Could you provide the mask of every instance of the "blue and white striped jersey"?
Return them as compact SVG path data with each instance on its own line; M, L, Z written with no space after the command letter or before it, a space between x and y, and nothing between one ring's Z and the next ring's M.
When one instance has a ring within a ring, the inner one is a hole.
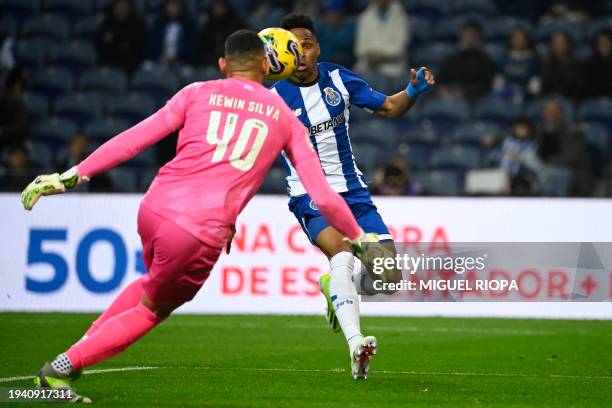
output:
M328 63L318 63L319 74L318 79L313 83L297 84L285 79L277 83L270 90L281 96L308 130L313 145L319 157L323 171L331 187L337 192L344 192L366 187L362 172L357 168L352 152L349 136L350 106L355 105L370 111L380 110L387 96L374 90L364 81L351 71L339 65ZM287 157L283 151L282 159L288 174L287 181L289 193L292 197L307 193Z

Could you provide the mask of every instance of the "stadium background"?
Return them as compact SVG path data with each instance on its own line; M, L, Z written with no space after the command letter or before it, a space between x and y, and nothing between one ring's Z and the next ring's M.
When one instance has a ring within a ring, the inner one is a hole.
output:
M359 109L353 109L351 135L357 163L373 181L372 190L379 195L445 195L608 196L612 193L609 158L612 123L612 87L609 75L612 69L612 2L455 0L451 1L413 0L391 2L393 11L376 23L387 27L364 37L363 30L372 25L369 1L299 1L91 0L2 0L2 113L0 191L20 191L35 174L69 167L101 143L151 113L184 84L220 77L216 64L226 35L239 27L258 29L276 25L287 11L302 11L315 15L322 49L321 59L354 67L373 87L389 94L404 89L407 79L405 67L429 66L438 77L437 89L422 97L416 107L399 121L374 118ZM144 192L158 167L174 155L174 138L170 139L81 189L91 191ZM283 170L278 164L263 185L261 193L284 194ZM522 117L531 121L527 143L521 145L513 135L513 123ZM385 39L392 63L376 64L375 57L381 49L375 38ZM535 163L520 157L529 152L535 153Z
M528 406L609 406L612 398L610 342L612 338L612 273L595 275L595 281L572 281L572 291L593 291L596 302L552 302L547 268L535 270L529 287L538 289L516 300L546 301L473 303L455 302L363 303L363 331L377 335L381 346L368 381L355 383L350 376L344 338L328 329L322 318L324 301L312 281L329 267L325 258L311 247L286 205L282 168L276 166L260 192L241 215L233 251L223 257L200 294L180 311L195 314L174 316L124 353L87 371L75 386L100 406L265 406L269 407ZM136 222L139 200L158 167L174 154L173 138L81 188L79 192L41 200L30 214L21 207L18 193L37 173L68 168L101 143L154 111L183 84L220 76L214 64L228 33L245 25L257 29L276 25L285 12L297 9L316 16L323 59L356 66L359 21L370 1L222 1L0 0L0 191L0 362L0 387L30 387L34 370L80 337L94 318L129 282L143 273ZM611 1L485 0L406 0L400 2L405 14L395 12L387 34L369 33L363 46L376 47L377 36L397 45L396 63L430 67L437 76L437 88L422 96L415 108L400 120L382 120L353 108L351 134L358 165L372 178L375 201L398 241L501 242L612 242L610 143L612 126ZM368 57L355 67L375 88L393 93L405 87L407 76L367 69ZM524 143L511 137L516 119L530 119L532 136ZM507 38L516 27L532 38L510 51ZM174 20L162 17L166 3L183 4L182 17ZM117 20L111 11L116 3L132 5L129 17ZM458 46L459 34L468 22L472 47ZM473 42L481 29L484 43ZM555 57L548 54L554 36Z

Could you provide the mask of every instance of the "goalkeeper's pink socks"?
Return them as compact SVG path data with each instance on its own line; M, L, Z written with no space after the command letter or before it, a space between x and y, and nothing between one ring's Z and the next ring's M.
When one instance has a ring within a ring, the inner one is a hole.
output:
M97 320L93 322L85 334L85 338L90 336L106 321L116 315L134 307L141 302L144 291L142 283L144 276L137 279L124 288L123 290L116 298L113 302Z
M65 354L69 359L72 366L72 370L76 370L93 365L99 362L114 356L124 350L130 345L135 342L164 320L158 316L140 302L136 306L112 317L103 322L94 333L84 338L71 347Z

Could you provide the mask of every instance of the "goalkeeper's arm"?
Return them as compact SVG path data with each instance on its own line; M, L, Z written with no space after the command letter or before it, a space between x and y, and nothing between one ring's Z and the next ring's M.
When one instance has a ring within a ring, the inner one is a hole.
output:
M189 86L184 88L171 98L163 108L134 126L111 139L105 143L79 164L61 175L57 173L39 176L25 188L22 194L21 199L25 209L31 210L41 196L63 193L95 175L108 170L132 158L146 148L154 144L183 125L186 109L189 99L191 87Z

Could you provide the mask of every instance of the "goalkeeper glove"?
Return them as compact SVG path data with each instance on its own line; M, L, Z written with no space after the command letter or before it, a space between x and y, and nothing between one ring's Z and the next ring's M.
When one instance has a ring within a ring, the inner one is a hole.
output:
M24 189L21 195L21 202L26 210L31 210L34 206L41 196L60 194L79 185L83 181L88 181L88 177L81 177L75 167L73 167L62 174L56 173L45 175L39 175Z
M344 238L351 248L355 256L359 258L363 265L371 276L376 277L384 282L395 282L398 278L398 272L395 266L395 259L391 268L385 267L386 262L381 262L382 265L378 265L379 269L381 266L384 268L382 273L374 273L374 267L375 259L382 258L390 258L394 259L394 254L380 243L378 235L374 233L365 233L355 240Z
M430 88L430 84L428 82L425 77L425 73L426 69L425 68L421 68L416 72L416 76L412 78L409 84L406 89L408 96L412 99L416 99L420 95L425 92Z

